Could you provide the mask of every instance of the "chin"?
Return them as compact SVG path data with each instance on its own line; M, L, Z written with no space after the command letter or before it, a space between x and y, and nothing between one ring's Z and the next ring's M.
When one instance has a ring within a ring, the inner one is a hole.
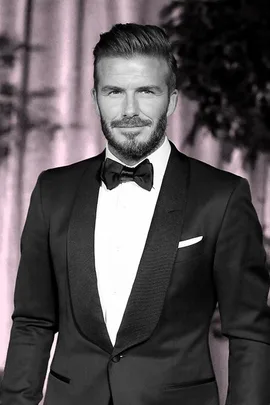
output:
M141 131L136 131L124 132L119 128L109 128L104 126L105 131L103 131L106 138L110 147L121 156L126 159L135 161L145 157L154 151L157 147L161 140L161 134L156 132L152 127L146 127Z

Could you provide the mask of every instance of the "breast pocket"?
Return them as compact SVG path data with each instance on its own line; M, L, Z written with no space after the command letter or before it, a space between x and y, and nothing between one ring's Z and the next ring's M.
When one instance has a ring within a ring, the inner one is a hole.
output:
M191 245L183 247L178 248L177 253L175 260L175 262L179 262L188 260L192 260L199 257L199 256L203 255L204 251L204 240L201 240L201 241Z

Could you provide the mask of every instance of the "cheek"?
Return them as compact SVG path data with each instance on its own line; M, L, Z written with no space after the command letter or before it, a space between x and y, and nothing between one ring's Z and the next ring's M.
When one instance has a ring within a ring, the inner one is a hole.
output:
M107 100L99 103L99 109L102 116L106 121L109 121L117 117L121 114L121 101L116 99L112 100L111 98L111 100Z
M142 114L150 118L154 121L158 120L162 114L164 114L167 110L167 103L164 103L164 101L160 101L148 99L149 100L141 100L139 104L139 107Z

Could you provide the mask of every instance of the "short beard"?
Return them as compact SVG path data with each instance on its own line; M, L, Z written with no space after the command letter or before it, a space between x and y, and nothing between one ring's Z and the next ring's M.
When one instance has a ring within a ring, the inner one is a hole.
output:
M127 138L126 142L122 143L117 142L105 120L101 116L101 124L102 130L106 139L107 139L108 145L112 147L120 156L126 160L138 161L146 157L155 151L160 145L165 133L167 125L167 115L165 112L160 118L155 128L147 142L140 142L139 144L136 140L136 135L133 133L126 133Z

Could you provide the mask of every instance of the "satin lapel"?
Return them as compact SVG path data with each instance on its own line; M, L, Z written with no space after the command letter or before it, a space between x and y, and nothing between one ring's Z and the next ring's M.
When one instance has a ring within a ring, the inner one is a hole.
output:
M69 226L67 246L68 256L68 268L70 291L73 314L78 327L81 333L88 339L109 353L112 351L112 346L103 317L101 305L98 292L94 255L94 234L97 203L100 183L99 182L98 173L103 160L104 160L104 153L89 161L89 167L84 173L78 187Z
M173 144L172 149L153 217L137 274L118 333L115 346L112 355L115 355L127 349L148 339L158 323L169 282L178 245L181 235L184 213L186 202L189 173L189 164L186 156L177 151Z

